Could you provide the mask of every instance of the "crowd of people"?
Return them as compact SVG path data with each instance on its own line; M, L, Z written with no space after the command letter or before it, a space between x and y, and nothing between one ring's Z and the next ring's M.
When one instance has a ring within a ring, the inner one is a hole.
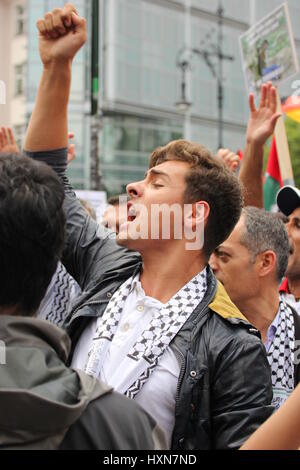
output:
M279 213L267 213L263 208L262 178L264 145L274 131L278 118L275 87L270 83L262 86L260 103L257 109L252 94L245 152L238 176L239 157L224 148L215 156L201 144L178 140L152 151L145 179L127 186L127 195L112 199L101 224L76 196L66 175L67 164L74 158L74 145L69 146L68 109L73 60L87 39L86 20L78 15L74 5L67 3L63 9L57 8L38 21L39 45L43 71L34 109L27 130L24 151L20 153L10 129L2 128L0 132L0 339L5 345L6 364L0 365L0 449L59 449L112 450L299 449L300 442L300 190L286 186L277 194ZM157 208L168 208L168 227L164 211L153 211Z

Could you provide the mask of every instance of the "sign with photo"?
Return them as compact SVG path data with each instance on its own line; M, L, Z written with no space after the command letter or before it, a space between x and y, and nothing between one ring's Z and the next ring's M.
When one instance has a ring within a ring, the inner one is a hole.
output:
M257 95L262 84L271 81L278 85L280 83L290 78L298 72L299 66L287 3L285 3L250 28L247 32L240 36L240 42L244 74L247 88L249 92L253 92Z

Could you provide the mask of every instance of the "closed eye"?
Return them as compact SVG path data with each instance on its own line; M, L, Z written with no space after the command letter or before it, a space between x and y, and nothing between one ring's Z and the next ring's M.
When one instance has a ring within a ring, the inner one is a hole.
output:
M216 249L215 254L219 260L224 261L222 262L227 262L230 256L226 253L222 251L218 250L217 251Z

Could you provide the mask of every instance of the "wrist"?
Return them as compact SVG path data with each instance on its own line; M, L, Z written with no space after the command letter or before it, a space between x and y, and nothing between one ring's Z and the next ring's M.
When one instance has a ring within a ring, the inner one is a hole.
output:
M49 72L53 72L57 74L62 74L65 72L69 73L71 71L72 67L72 59L54 58L56 59L51 59L46 62L43 63L43 67L44 71Z
M265 141L259 138L255 138L254 136L247 136L246 139L246 144L252 147L259 148L263 148L265 144Z

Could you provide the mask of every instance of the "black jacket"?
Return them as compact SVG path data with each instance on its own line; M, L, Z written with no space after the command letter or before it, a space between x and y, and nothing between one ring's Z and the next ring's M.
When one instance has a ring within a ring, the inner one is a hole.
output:
M218 283L208 267L208 289L205 297L171 343L181 365L181 370L176 397L175 424L172 443L172 449L222 449L237 448L272 414L273 409L270 405L272 397L270 370L263 345L258 332L247 321L230 300L222 286ZM64 263L70 273L81 286L83 293L76 303L67 321L66 326L73 343L73 350L81 334L91 319L102 315L110 299L119 286L135 272L141 269L141 260L139 254L127 250L117 245L113 235L102 227L98 227L87 215L77 200L64 174L66 162L66 149L30 155L51 165L63 179L66 192L65 208L67 216L67 244L64 256Z

